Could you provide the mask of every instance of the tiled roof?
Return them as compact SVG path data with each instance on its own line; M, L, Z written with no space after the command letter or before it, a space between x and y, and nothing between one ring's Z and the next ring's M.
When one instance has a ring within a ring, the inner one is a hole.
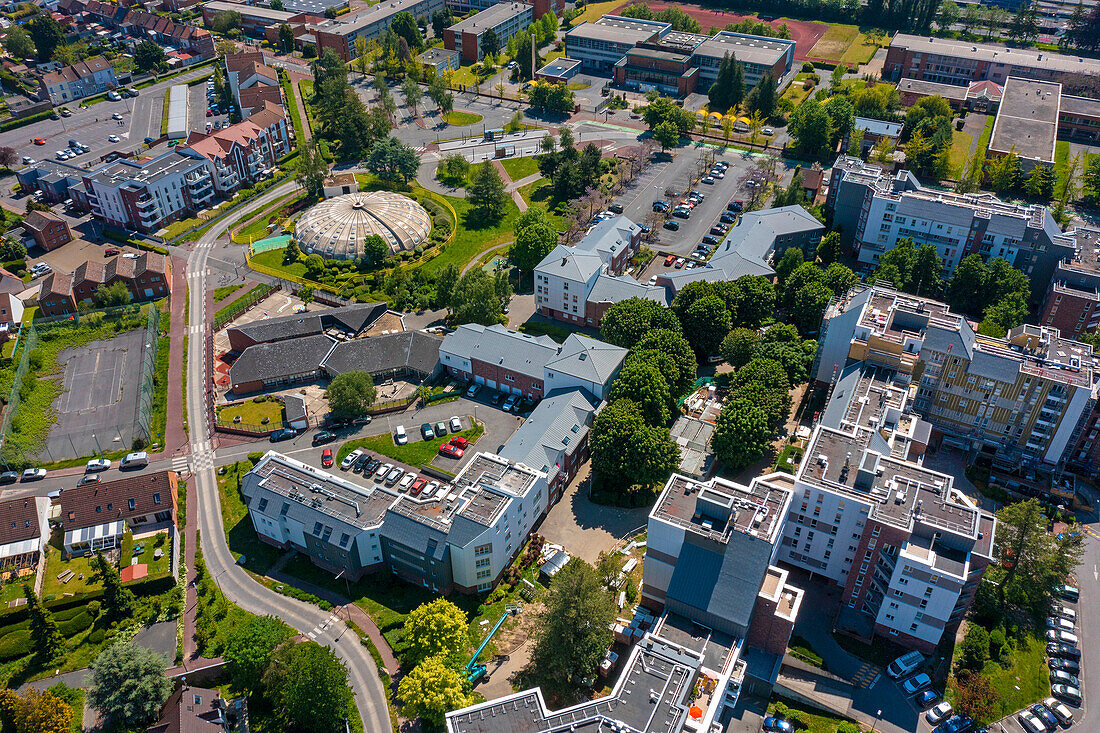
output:
M26 215L22 222L25 229L41 232L49 225L56 222L63 221L61 217L52 212L43 212L38 210L34 210Z
M0 501L0 546L40 537L41 533L41 525L35 496L28 496Z
M174 471L162 471L132 475L114 481L86 484L62 490L60 497L60 519L66 531L90 527L109 522L164 511L173 511L172 491L178 482ZM154 494L159 494L160 503L156 503Z

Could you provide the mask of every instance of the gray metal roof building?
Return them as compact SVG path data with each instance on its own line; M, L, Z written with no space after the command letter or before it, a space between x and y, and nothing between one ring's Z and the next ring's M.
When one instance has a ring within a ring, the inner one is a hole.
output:
M437 336L419 331L405 331L338 343L321 365L329 376L334 377L346 371L361 370L374 374L398 372L411 372L424 377L437 369L439 349L443 339Z
M499 451L500 456L536 469L553 476L564 455L570 453L586 439L595 408L591 401L578 389L544 398Z

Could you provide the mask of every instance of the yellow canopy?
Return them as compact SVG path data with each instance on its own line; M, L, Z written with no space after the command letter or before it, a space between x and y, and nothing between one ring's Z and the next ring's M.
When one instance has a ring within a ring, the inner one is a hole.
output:
M710 115L712 117L717 121L721 120L723 116L721 113L715 112L711 112Z

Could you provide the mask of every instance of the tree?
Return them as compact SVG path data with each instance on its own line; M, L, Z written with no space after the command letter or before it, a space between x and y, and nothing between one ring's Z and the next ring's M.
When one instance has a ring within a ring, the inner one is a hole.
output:
M14 239L8 238L0 238L0 262L10 262L16 260L23 259L26 255L26 249L22 243Z
M292 28L289 24L283 23L279 25L279 48L285 53L291 53L294 49L294 37Z
M152 73L160 73L167 70L167 56L162 47L152 40L146 39L134 47L133 58L135 69Z
M805 261L801 249L794 247L788 247L775 265L777 279L777 283L780 289L784 289L786 281L789 275Z
M956 675L955 686L955 697L954 701L956 710L969 716L979 725L991 722L999 716L999 704L1000 696L987 677L979 672L974 672L967 670Z
M980 255L976 254L971 254L961 260L948 283L947 296L948 301L954 309L967 313L976 314L981 312L981 306L984 301L983 292L987 275L987 269Z
M951 26L958 22L960 13L958 5L952 0L942 0L937 12L936 22L941 30L950 30Z
M498 36L493 28L488 28L482 35L480 48L483 56L495 56L500 50L500 42Z
M795 292L790 311L790 315L803 333L811 333L816 331L820 325L825 309L833 295L823 282L815 282L804 286Z
M17 25L11 25L7 31L4 41L4 48L13 57L19 59L28 59L35 55L35 43L24 29Z
M829 231L822 239L817 248L817 255L822 264L826 267L835 262L839 259L841 252L840 236L839 232L833 231Z
M457 188L465 186L469 175L470 165L466 158L459 153L453 153L443 158L437 170L437 178L447 185Z
M1018 291L1008 295L985 309L983 321L988 321L996 324L1005 331L1012 329L1022 324L1028 315L1028 306L1022 295Z
M1054 182L1053 174L1051 169L1043 165L1035 165L1024 180L1023 187L1024 192L1027 196L1038 199L1049 200L1053 194Z
M531 84L528 94L529 103L532 108L542 110L552 114L564 115L573 111L575 104L575 94L563 83L553 83L537 80Z
M409 673L403 677L398 687L397 695L402 701L402 713L409 718L419 718L434 727L441 729L444 725L446 713L471 705L474 699L466 692L467 684L463 676L446 664L442 658L434 657L425 660L419 664Z
M1046 532L1048 520L1038 500L1035 498L1007 505L997 512L998 525L998 538L995 548L998 562L1005 571L998 588L998 599L1001 609L1010 604L1024 609L1038 617L1046 612L1053 586L1062 583L1079 563L1083 550L1083 535L1079 533L1064 533L1060 539Z
M291 726L317 733L337 733L345 729L344 720L356 713L354 698L347 680L347 669L332 650L313 641L283 644L272 653L270 663L263 677L265 696L271 703L284 729Z
M609 402L622 399L633 401L639 408L646 422L651 425L667 425L670 419L670 406L672 399L668 383L657 367L643 361L635 360L625 364L611 386L607 398Z
M766 318L774 314L777 296L775 287L767 277L747 275L739 278L733 283L732 291L736 300L735 318L740 324L750 326L757 326ZM735 312L731 311L731 317Z
M758 407L743 398L726 402L718 416L711 442L712 450L725 466L733 470L741 469L758 459L768 447L771 434L768 423L767 415Z
M522 32L517 37L516 55L514 57L518 64L518 76L521 81L528 81L534 78L534 74L543 64L542 58L535 46L533 37L530 33Z
M31 635L35 650L43 660L49 661L58 657L64 647L65 641L52 614L41 602L34 590L28 584L23 584L24 596L27 602L27 614L29 618Z
M740 104L744 94L744 85L743 70L741 66L736 60L735 56L727 52L721 61L715 83L710 88L708 94L709 103L708 107L710 111L724 113Z
M815 155L824 148L830 137L830 120L821 103L815 99L811 98L798 107L790 117L788 131L801 151L810 155Z
M466 198L471 206L470 212L477 223L481 225L490 225L500 220L504 214L508 199L502 179L490 162L485 162L475 168L468 186Z
M775 109L776 101L776 83L771 71L764 74L750 92L746 102L750 111L757 111L765 118L771 117Z
M1039 32L1038 14L1033 3L1029 2L1023 2L1018 7L1007 30L1007 36L1019 41L1029 42L1038 36Z
M757 407L765 416L770 436L774 435L786 422L789 417L792 404L792 398L787 390L770 388L759 382L753 381L737 387L729 395L729 401L743 400Z
M235 687L254 694L261 689L263 675L267 667L271 653L292 635L290 629L279 619L273 616L250 616L242 624L236 625L231 629L222 654Z
M988 162L986 169L986 176L989 187L997 193L1003 193L1013 191L1018 187L1020 178L1020 166L1019 157L1012 148L1007 154L994 157Z
M377 393L372 377L369 372L358 370L352 370L338 375L331 381L326 391L325 395L329 402L330 411L337 417L351 418L366 415L370 407L376 399Z
M407 77L402 84L402 90L406 105L415 115L422 99L422 94L419 83L411 77Z
M28 25L30 35L36 50L36 56L39 61L46 61L51 59L56 48L64 43L65 35L59 23L47 14L40 14L33 18Z
M433 34L435 38L442 38L444 34L444 30L454 24L454 17L449 7L444 6L444 9L433 12L431 20Z
M499 323L503 320L502 302L509 295L501 291L501 284L492 276L481 268L471 268L456 281L451 300L451 307L456 324L469 323L479 323L486 326ZM503 285L507 285L506 276L503 281Z
M716 353L720 344L732 326L732 322L729 311L721 298L715 295L711 295L698 300L685 310L681 319L685 337L700 358L707 357Z
M155 652L129 642L117 642L102 650L90 667L90 685L87 691L87 702L98 710L107 723L123 728L142 727L155 718L174 686L165 674L167 661Z
M104 558L102 552L97 552L92 561L93 572L91 578L104 586L103 603L106 619L117 622L130 616L135 602L134 594L122 584L118 570Z
M784 306L789 309L793 307L795 295L802 287L811 283L824 282L824 272L812 262L805 262L797 267L784 279L783 298Z
M93 294L93 302L96 307L102 308L115 307L129 304L132 299L131 293L124 283L120 281L117 281L110 285L103 284L97 287Z
M989 634L981 625L972 622L968 624L966 633L958 648L957 665L962 669L967 669L973 671L981 671L989 658L990 646Z
M388 255L390 251L387 242L379 235L373 234L363 239L363 260L371 266L376 267L380 266Z
M553 698L567 697L583 686L603 657L612 640L610 625L615 618L616 607L611 595L591 565L575 557L557 575L543 598L543 609L535 617L533 633L535 640L527 670L534 682Z
M554 249L558 240L558 232L551 222L545 208L535 205L519 216L514 226L515 240L510 251L510 259L516 267L525 272L533 272L534 268Z
M671 122L662 122L652 130L653 137L661 146L662 150L667 150L675 147L679 144L680 136L680 132L677 126Z
M981 4L970 3L966 3L963 9L960 19L960 23L964 35L969 35L972 29L980 24L982 9Z
M217 12L212 18L210 26L212 30L220 35L227 36L231 36L239 34L242 28L242 17L241 13L231 10Z
M452 303L456 287L460 278L461 274L457 266L452 264L447 264L440 271L436 281L436 299L435 304L437 308L442 307L449 309L452 307Z
M761 343L761 338L758 332L752 329L744 328L734 328L724 338L719 348L719 352L728 364L736 368L742 367L752 359L756 350Z
M670 309L654 301L636 297L620 301L611 305L606 311L600 323L600 334L604 341L625 348L631 348L654 329L667 329L678 334L681 330L680 322Z
M44 692L29 686L21 696L11 690L4 690L4 695L0 699L0 716L6 724L5 730L11 730L15 733L67 733L71 730L73 713L71 705L51 689Z
M606 406L594 419L590 439L593 469L607 485L626 491L636 486L648 487L665 480L679 464L679 449L671 439L667 428L647 425L638 406L629 400L619 400Z
M372 149L367 160L366 167L384 180L394 180L399 179L404 183L415 176L419 167L419 159L413 148L399 141L392 135L376 143Z
M680 332L678 321L674 327L659 326L658 321L651 321L652 325L645 335L635 343L631 349L632 353L655 352L669 357L676 370L676 374L667 381L673 397L678 398L688 393L695 381L698 365L694 352L687 341Z
M467 632L469 623L464 612L451 602L441 597L412 609L404 622L404 637L406 645L402 661L408 666L419 665L430 659L435 659L452 668L456 666L468 643Z
M394 15L390 21L390 26L398 37L403 38L407 43L409 48L419 51L423 48L424 42L415 19L412 14L406 11L402 11Z
M319 199L323 194L324 180L328 172L328 168L317 148L316 140L308 142L299 141L299 157L295 164L296 180L305 190L309 197Z

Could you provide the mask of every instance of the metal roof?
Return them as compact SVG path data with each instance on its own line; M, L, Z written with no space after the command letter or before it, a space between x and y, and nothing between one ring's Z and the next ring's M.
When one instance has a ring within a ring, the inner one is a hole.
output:
M596 384L606 384L621 366L627 353L626 349L574 333L569 336L559 349L557 355L550 358L546 363L546 369L568 375Z
M586 438L595 408L580 390L572 390L549 397L541 401L518 429L508 440L497 455L542 471L553 477L561 457L572 452Z

